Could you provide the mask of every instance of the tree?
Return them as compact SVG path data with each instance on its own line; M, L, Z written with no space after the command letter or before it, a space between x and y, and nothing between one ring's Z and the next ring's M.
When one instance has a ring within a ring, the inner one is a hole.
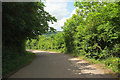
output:
M23 3L24 2L15 3L17 2L8 3L6 2L2 4L3 12L2 18L3 24L3 47L6 46L4 47L11 48L11 46L13 50L13 48L17 48L19 52L20 51L24 51L25 49L25 42L27 38L33 38L48 31L49 29L49 27L48 22L52 22L57 21L55 17L52 17L49 13L44 10L45 5L41 2L29 2ZM53 31L53 28L52 29Z

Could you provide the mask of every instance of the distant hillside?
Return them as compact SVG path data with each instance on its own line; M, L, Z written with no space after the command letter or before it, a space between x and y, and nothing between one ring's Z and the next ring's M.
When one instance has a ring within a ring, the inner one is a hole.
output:
M53 35L55 36L57 34L62 32L63 31L58 31L56 32L49 32L45 34L43 34L43 36L47 37L51 37L49 36Z

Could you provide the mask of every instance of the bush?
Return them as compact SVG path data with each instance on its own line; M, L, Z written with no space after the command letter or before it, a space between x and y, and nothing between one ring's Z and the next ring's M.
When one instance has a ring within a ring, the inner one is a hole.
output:
M112 57L110 57L105 60L104 61L105 65L111 69L115 72L120 73L120 59L118 58Z

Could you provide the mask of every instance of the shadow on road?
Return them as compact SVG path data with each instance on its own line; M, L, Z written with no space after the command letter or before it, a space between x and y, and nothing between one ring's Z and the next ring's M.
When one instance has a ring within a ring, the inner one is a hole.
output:
M72 56L66 54L62 54L55 52L42 51L36 50L26 50L32 52L36 54L36 59L28 66L20 70L19 72L12 76L13 77L19 77L26 78L24 77L29 78L29 77L36 78L116 78L118 77L111 75L113 74L109 74L105 73L105 71L101 69L97 68L93 65L90 64L84 60L72 57ZM25 73L28 75L23 75L23 73Z
M90 64L83 60L81 60L77 58L69 58L68 60L73 64L74 68L73 67L73 72L78 75L82 75L87 78L117 78L117 76L113 74L112 74L108 73L110 74L104 73L106 72L102 69L97 68L93 65Z

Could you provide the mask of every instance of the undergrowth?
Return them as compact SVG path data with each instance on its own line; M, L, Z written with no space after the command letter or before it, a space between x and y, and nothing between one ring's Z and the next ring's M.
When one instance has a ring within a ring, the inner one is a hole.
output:
M30 52L25 51L23 56L23 53L22 55L18 53L20 52L10 52L8 50L3 52L9 52L9 54L9 55L3 56L2 63L3 64L2 67L2 76L4 76L20 68L26 64L30 63L35 56L35 54ZM11 53L12 54L10 54L10 53ZM15 55L14 56L14 54L15 54Z

